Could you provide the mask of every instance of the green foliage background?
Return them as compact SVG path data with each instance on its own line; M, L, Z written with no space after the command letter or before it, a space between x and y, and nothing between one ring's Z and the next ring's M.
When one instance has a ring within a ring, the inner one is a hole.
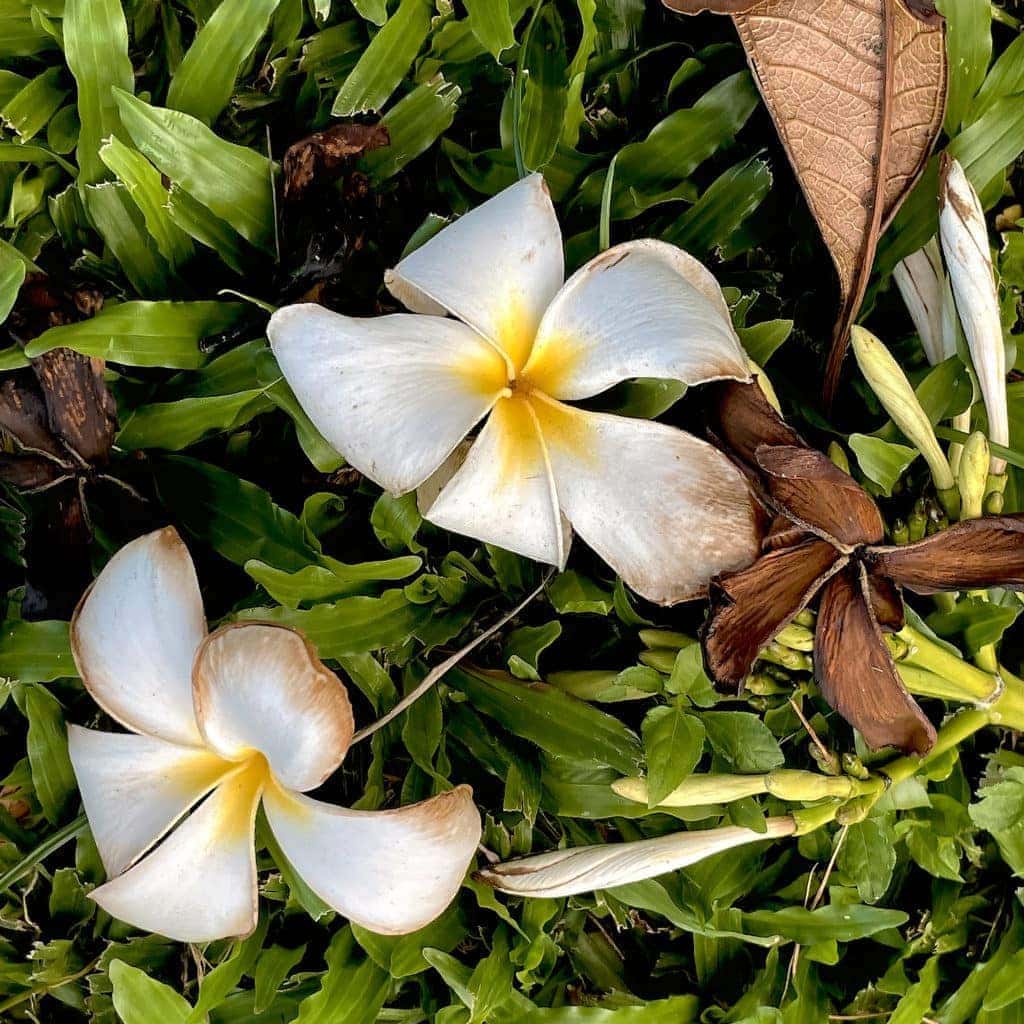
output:
M348 313L386 309L380 277L409 244L531 170L543 170L559 209L571 269L609 240L659 236L709 262L725 287L745 346L768 370L792 419L823 444L838 440L889 518L926 527L928 475L853 373L832 420L818 411L819 371L835 305L831 269L726 18L681 19L637 0L219 0L0 0L0 320L13 308L26 273L100 287L107 300L97 317L0 346L0 380L26 372L29 358L59 346L105 358L121 424L109 476L84 483L94 539L71 558L42 527L55 496L0 490L0 678L0 1019L37 1021L394 1024L681 1024L689 1020L800 1024L835 1019L1003 1023L1024 1021L1024 760L1011 733L989 728L892 789L862 821L723 855L661 879L567 900L513 901L470 881L444 917L412 937L381 939L326 912L261 838L260 928L245 940L189 949L110 920L85 897L103 878L67 757L64 723L102 721L73 672L65 620L90 577L126 539L170 521L194 551L211 619L258 616L299 626L350 682L360 724L388 709L440 656L507 610L541 579L537 565L422 524L411 499L392 500L348 470L299 410L263 338L268 308L311 292ZM729 821L754 827L789 806L771 796L674 810L627 801L609 785L646 771L657 801L691 773L823 767L795 708L833 750L871 759L817 694L806 652L784 647L761 665L760 686L739 700L714 695L693 642L703 609L657 610L637 602L580 543L567 570L499 637L462 670L347 760L324 796L367 809L422 798L455 782L471 782L486 820L485 845L504 858L565 843L611 842ZM1024 283L1020 153L1024 150L1024 36L1014 11L979 0L945 0L952 70L946 146L961 160L993 215L1004 214L998 252L1007 339L1014 357ZM934 163L880 247L867 322L897 352L936 422L971 402L970 376L958 357L930 371L887 274L936 229ZM382 116L392 143L360 160L370 197L326 186L310 210L281 205L279 160L289 145L341 118ZM966 597L942 616L921 602L930 627L968 654L1003 636L1006 664L1019 664L1015 598L988 605ZM604 407L699 427L699 396L643 380L601 396ZM1024 381L1010 384L1012 467L1024 466ZM1012 468L1007 511L1024 511L1019 469Z

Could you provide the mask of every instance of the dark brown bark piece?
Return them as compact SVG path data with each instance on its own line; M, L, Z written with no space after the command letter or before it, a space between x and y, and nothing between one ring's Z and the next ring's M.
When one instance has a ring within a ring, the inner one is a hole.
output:
M1013 589L1024 589L1024 515L986 516L963 522L911 544L897 547L873 547L865 553L866 562L873 571L889 577L915 593L926 594L963 589L975 589L998 586Z
M884 526L876 505L855 480L836 466L826 455L814 449L780 445L776 446L761 446L756 453L757 462L765 476L772 499L789 517L825 539L847 548L876 543L884 537Z
M714 579L710 587L711 606L703 638L705 657L709 673L718 685L736 691L750 670L760 650L808 604L820 587L845 561L832 545L819 539L810 539L798 545L770 552L746 569Z
M902 685L868 600L866 573L862 565L853 565L834 576L824 587L819 607L814 653L815 672L823 697L845 720L858 730L871 749L893 746L905 751L926 754L934 744L936 734L933 726Z
M388 129L381 124L371 125L348 123L336 125L307 137L292 145L286 152L283 159L284 186L283 195L288 202L300 199L314 185L328 183L338 176L336 172L364 153L390 144Z
M0 429L10 435L21 448L47 453L54 456L61 456L60 447L52 435L49 427L46 405L42 394L28 373L19 373L0 382Z

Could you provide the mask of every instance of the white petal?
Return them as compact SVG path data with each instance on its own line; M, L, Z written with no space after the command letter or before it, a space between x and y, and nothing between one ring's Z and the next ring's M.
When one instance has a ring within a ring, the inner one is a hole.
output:
M745 479L724 455L706 443L680 430L659 423L578 410L549 399L534 403L552 465L559 502L574 530L639 594L659 604L671 604L701 595L714 575L748 566L758 555L760 529Z
M172 527L134 539L111 558L77 608L71 623L71 647L86 689L106 712L126 727L175 743L202 746L192 707L191 668L195 653L207 630L196 572L185 545Z
M270 623L246 622L223 627L209 636L197 655L193 676L196 713L203 736L213 749L229 760L243 760L257 750L265 756L274 774L288 787L304 791L320 785L342 762L353 735L352 711L345 686L335 674L325 667L302 635L291 628Z
M266 774L265 764L244 767L224 781L182 825L169 835L155 850L127 872L93 891L90 896L109 914L140 929L183 942L199 942L248 934L257 923L257 877L254 842L255 815Z
M1006 385L1005 352L998 300L984 214L977 195L958 162L953 160L943 165L940 211L940 234L957 308L982 393L989 422L989 440L1005 446L1009 443ZM1002 473L1006 466L1003 459L992 457L992 473Z
M469 786L461 786L423 802L387 811L365 812L336 807L271 786L266 792L264 805L270 827L292 866L319 897L352 921L380 934L403 934L420 929L444 911L456 894L480 840L481 822Z
M390 492L398 494L414 489L436 469L482 417L508 382L504 358L467 326L446 318L404 315L363 318L346 317L311 303L283 307L272 315L267 332L280 368L305 412L325 438L356 468Z
M69 752L88 820L107 874L112 877L124 871L167 832L197 802L212 789L233 766L207 750L173 745L149 736L104 733L71 725L68 729Z
M530 403L518 397L499 401L463 463L429 506L424 502L435 489L431 482L421 493L421 509L425 517L437 525L552 565L561 565L565 555L565 539L546 451ZM442 467L442 474L450 471L450 467Z
M456 220L399 263L384 279L389 291L410 308L424 309L424 296L439 304L479 332L507 354L517 370L525 364L542 315L564 281L564 262L561 235L552 203L542 176L535 174L521 180Z
M677 380L690 385L725 378L748 380L747 358L733 327L729 311L717 281L701 263L677 247L656 240L647 239L620 244L600 254L573 275L546 311L524 374L534 386L557 399L580 399L593 396L628 378L647 377Z
M767 819L767 831L761 834L742 827L729 826L703 831L683 832L656 838L624 843L570 848L499 864L478 872L478 877L503 892L530 897L563 897L627 884L656 877L695 863L707 857L741 845L793 835L796 825L791 817Z
M932 238L927 245L902 260L893 271L893 276L916 329L929 362L934 365L955 354L955 338L952 331L947 329L943 306L946 285L937 238Z

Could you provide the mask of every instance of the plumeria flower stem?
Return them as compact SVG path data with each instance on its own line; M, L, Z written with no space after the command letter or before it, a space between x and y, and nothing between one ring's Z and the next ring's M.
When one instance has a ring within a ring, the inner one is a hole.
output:
M131 733L110 733L69 726L69 750L85 808L109 880L89 895L108 913L137 927L182 941L204 941L249 933L257 922L257 883L254 835L256 812L261 803L274 838L298 874L327 905L371 930L392 935L417 930L442 912L457 892L480 838L481 824L469 787L463 785L420 803L386 811L353 811L304 795L320 786L341 764L353 737L353 715L345 687L297 631L271 623L234 623L208 634L195 569L176 531L164 529L130 542L110 560L78 607L71 623L71 646L83 683L98 704Z
M702 595L714 573L748 564L758 551L759 525L746 481L721 451L687 433L662 424L581 409L573 403L594 397L628 378L653 377L695 384L722 379L748 380L748 364L717 281L698 261L671 245L647 239L607 249L565 282L561 234L543 177L532 174L454 222L404 259L385 277L388 290L413 313L356 320L307 303L285 307L273 314L267 332L282 372L315 425L355 468L396 496L415 489L423 515L437 525L561 568L566 562L573 529L639 594L664 605ZM471 445L464 439L480 426Z

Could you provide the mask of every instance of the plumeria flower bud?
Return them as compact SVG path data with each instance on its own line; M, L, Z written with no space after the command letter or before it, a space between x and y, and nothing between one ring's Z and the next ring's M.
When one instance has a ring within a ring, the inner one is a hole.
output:
M726 803L746 797L767 793L765 775L700 774L687 777L683 782L660 801L658 806L680 808ZM612 790L621 797L648 805L648 784L645 777L625 777L612 783Z
M680 869L727 850L752 843L791 836L796 832L796 823L792 817L767 818L767 830L762 833L736 826L728 826L707 830L677 833L661 837L613 845L609 844L564 849L494 865L477 873L477 877L500 891L520 896L549 898L569 896L600 889L607 889L651 878Z
M983 433L977 431L972 433L964 446L959 462L957 478L961 497L961 519L979 518L983 512L983 505L988 485L990 460L988 441Z
M208 634L197 577L187 550L172 528L137 538L114 555L77 608L70 627L73 656L86 689L108 714L132 732L113 733L69 726L69 752L89 823L109 880L89 894L112 917L186 943L245 935L256 927L258 911L254 828L261 803L271 832L296 873L328 906L372 931L396 935L418 930L439 915L456 895L480 839L481 821L468 786L460 786L425 801L385 811L355 811L307 797L339 767L353 738L353 717L346 688L297 631L273 623L247 622L228 625Z
M665 605L704 595L713 575L749 564L758 555L760 524L744 477L722 452L701 439L665 424L592 411L577 405L630 378L651 377L693 385L724 379L747 381L751 374L720 287L705 266L673 245L646 238L607 249L565 281L562 237L543 177L532 174L451 223L387 273L384 284L411 313L369 318L349 318L313 304L286 305L272 316L267 333L282 372L311 420L352 466L395 495L417 490L422 515L436 525L556 566L564 566L574 530L638 593Z
M958 162L943 156L940 194L940 236L958 311L988 416L990 441L1005 446L1009 443L1006 385L1006 362L998 299L984 214L977 195ZM1005 460L992 457L992 472L1001 475L1005 470Z
M933 237L926 245L900 262L892 273L916 329L929 363L933 366L956 354L955 331L950 306L946 299L949 287L942 265L941 255L937 238Z
M955 509L957 504L955 480L947 459L939 444L930 421L908 380L899 365L881 341L863 327L855 326L851 329L851 341L860 370L882 405L897 426L918 449L929 465L937 491L945 506L950 505Z

